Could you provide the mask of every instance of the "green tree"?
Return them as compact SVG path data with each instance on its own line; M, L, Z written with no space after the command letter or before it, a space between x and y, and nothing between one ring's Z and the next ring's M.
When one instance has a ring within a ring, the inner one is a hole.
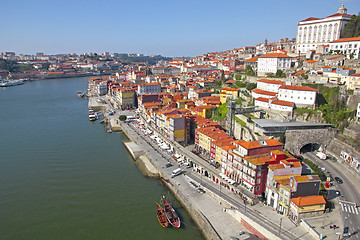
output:
M126 121L127 117L126 115L120 115L119 118L120 121Z
M255 76L256 74L250 65L247 65L245 71L246 75L251 76Z
M360 36L360 12L358 16L354 15L352 15L351 20L346 24L342 33L341 32L341 37L343 38L347 38L356 37Z
M257 84L255 83L248 83L246 87L247 90L250 91L256 88L257 86Z
M285 78L285 74L282 70L278 69L275 75L276 78Z

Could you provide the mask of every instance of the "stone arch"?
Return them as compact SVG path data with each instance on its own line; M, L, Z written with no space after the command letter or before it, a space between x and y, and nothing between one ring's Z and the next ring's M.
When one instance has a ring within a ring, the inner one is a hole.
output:
M285 133L286 139L285 148L295 155L299 155L300 153L301 148L308 144L312 143L320 145L329 145L332 139L334 139L336 132L334 129L330 128L325 128L327 129L319 129L297 130L290 130L286 131L286 135Z

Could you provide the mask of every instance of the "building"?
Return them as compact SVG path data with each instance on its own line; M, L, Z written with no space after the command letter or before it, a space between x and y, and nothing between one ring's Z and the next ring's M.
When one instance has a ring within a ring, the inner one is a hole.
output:
M304 86L300 86L282 85L279 89L278 96L277 96L279 100L288 101L295 103L299 108L302 105L314 105L316 101L316 97L317 93L318 90L313 88Z
M297 52L304 54L312 50L316 50L318 46L326 44L339 39L340 35L343 30L345 25L351 20L351 15L347 15L347 10L342 3L342 6L338 9L337 13L324 18L319 18L311 17L301 21L298 23L297 32L297 41L296 46Z
M138 84L138 95L147 94L160 94L161 92L161 85L158 83L142 83Z
M323 196L321 195L317 195L319 196L308 196L304 197L292 198L290 204L290 210L289 217L292 221L296 223L296 224L299 223L302 218L320 215L324 213L326 204L326 202Z
M118 88L117 91L115 98L117 103L118 107L122 109L133 108L135 105L135 91L131 88L127 88L123 87L125 88Z
M236 99L238 98L239 90L235 88L225 87L226 88L222 88L221 91L220 96L220 100L221 104L224 104L227 100L228 98L232 100Z
M278 70L282 70L283 71L291 68L292 58L289 56L285 54L281 53L268 53L264 55L263 55L258 58L258 71L257 69L258 76L264 76L269 73L271 73L275 74Z
M286 83L283 81L276 80L264 79L259 79L261 80L257 80L257 89L260 89L266 91L273 92L277 93L280 87Z
M355 37L351 38L341 38L336 40L329 43L329 49L330 53L341 54L345 55L347 59L359 59L360 55L360 37Z

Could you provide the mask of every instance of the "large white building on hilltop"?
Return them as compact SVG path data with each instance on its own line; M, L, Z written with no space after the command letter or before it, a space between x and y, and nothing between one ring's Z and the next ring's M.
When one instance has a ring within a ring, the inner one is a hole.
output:
M347 10L344 6L344 4L341 5L343 6L338 9L337 13L324 18L317 18L311 17L301 21L298 23L297 34L297 40L296 47L297 51L304 55L307 51L316 50L317 46L323 45L336 40L340 38L340 35L343 30L345 25L351 20L351 15L347 15Z

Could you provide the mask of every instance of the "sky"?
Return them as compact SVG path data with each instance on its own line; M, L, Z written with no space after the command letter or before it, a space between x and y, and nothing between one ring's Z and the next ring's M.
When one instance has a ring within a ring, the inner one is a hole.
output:
M171 57L196 56L215 51L223 51L246 46L254 46L267 38L269 42L275 42L282 38L295 38L298 22L309 17L315 17L322 18L336 13L343 2L348 10L348 14L358 14L360 10L360 0L304 0L300 1L288 0L158 0L30 0L0 0L0 52L12 52L26 54L33 54L40 52L47 54L72 53L100 53L104 52L117 53L138 53L146 55L159 55Z

